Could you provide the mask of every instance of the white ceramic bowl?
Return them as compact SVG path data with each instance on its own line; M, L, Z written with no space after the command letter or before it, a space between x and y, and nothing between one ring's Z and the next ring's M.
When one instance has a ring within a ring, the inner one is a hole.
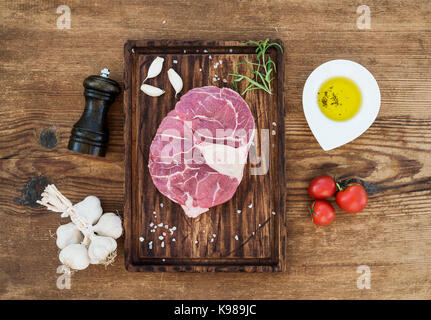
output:
M380 91L377 82L371 73L363 66L355 62L347 60L331 60L317 67L310 75L305 83L303 91L303 108L306 119L311 130L316 139L322 148L326 151L339 147L357 138L368 129L377 117L380 107ZM359 87L362 97L362 103L359 112L351 119L344 121L335 121L328 118L323 114L318 105L317 98L318 91L323 83L328 79L335 77L345 77L351 79Z

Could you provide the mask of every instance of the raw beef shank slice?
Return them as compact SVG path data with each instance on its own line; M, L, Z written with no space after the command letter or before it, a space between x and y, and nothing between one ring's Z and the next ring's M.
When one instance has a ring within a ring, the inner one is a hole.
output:
M190 90L182 97L175 107L162 121L150 146L149 165L150 174L157 189L171 200L180 204L184 210L186 215L194 218L207 211L212 207L223 203L231 199L242 179L244 167L250 146L255 134L254 120L248 105L240 95L231 89L208 86Z

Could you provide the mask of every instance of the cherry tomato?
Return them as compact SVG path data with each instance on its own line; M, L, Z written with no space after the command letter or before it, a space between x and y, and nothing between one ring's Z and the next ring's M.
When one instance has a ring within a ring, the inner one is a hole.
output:
M335 194L336 190L336 184L334 180L331 176L326 175L322 175L313 179L310 183L308 188L308 192L310 196L316 199L325 199L329 198Z
M308 209L309 209L309 215L313 223L319 226L325 226L331 224L335 217L335 210L333 206L328 202L324 200L316 200L312 202L312 203Z
M367 194L363 186L359 184L353 184L355 185L350 185L345 189L337 192L336 197L336 201L339 207L343 210L350 213L357 213L363 210L367 204L367 198L368 200Z

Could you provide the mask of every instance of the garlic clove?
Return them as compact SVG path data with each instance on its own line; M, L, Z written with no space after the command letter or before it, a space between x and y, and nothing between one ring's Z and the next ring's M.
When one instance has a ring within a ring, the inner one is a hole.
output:
M90 264L102 264L106 262L109 258L110 254L114 252L117 248L117 244L115 240L110 237L100 236L94 235L91 240L91 242L88 248L88 255L90 259Z
M144 84L142 84L140 89L146 94L153 97L157 97L165 93L165 91L161 89L150 85Z
M102 236L107 236L112 238L117 239L122 235L123 231L122 223L121 218L117 215L113 213L104 213L99 220L97 224L93 226L93 231Z
M144 82L148 79L153 78L160 74L160 72L161 72L164 60L164 58L158 57L154 59L150 66L148 70L147 76L144 80L143 82Z
M60 251L59 260L65 265L71 268L71 269L80 270L86 269L89 266L90 262L87 249L84 245L80 244L71 244L66 247Z
M97 222L103 212L100 201L97 197L93 196L87 196L84 200L78 203L73 206L75 210L80 216L85 218L92 225L96 222Z
M175 97L176 97L178 93L182 90L183 86L183 82L181 77L179 75L174 69L170 68L168 71L168 76L169 80L175 91L176 92Z
M74 223L70 222L71 223L64 224L58 227L57 231L56 232L57 238L56 243L58 247L58 248L63 249L69 245L72 244L77 244L81 243L83 239L83 235L79 230Z

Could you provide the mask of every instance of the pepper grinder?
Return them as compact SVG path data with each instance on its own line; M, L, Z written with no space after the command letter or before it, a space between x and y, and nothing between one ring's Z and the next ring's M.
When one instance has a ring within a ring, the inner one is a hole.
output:
M73 126L68 146L68 149L81 153L104 157L106 152L109 138L109 133L107 125L107 115L109 107L114 101L116 97L120 92L120 85L115 81L109 78L109 69L103 68L100 76L94 75L88 77L84 80L83 85L85 89L84 93L86 104L82 115L78 122Z

